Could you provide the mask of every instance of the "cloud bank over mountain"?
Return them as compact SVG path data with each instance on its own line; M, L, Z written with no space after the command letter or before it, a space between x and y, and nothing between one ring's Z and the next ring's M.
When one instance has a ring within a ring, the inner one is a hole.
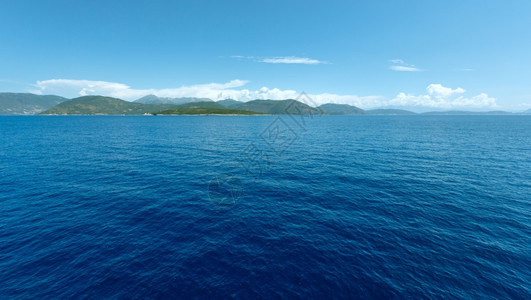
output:
M401 92L394 98L389 101L390 106L424 107L443 109L457 109L464 108L471 109L494 108L498 107L495 98L489 97L485 92L471 97L462 96L467 91L462 88L458 88L454 89L442 86L441 84L430 84L426 89L427 94L421 95L412 95Z
M249 81L236 79L223 83L210 83L162 89L135 89L123 83L100 81L64 79L50 79L36 82L34 90L30 91L36 94L53 94L68 97L75 97L89 95L101 95L119 98L131 101L151 94L161 97L186 97L209 98L216 101L227 99L232 99L240 101L246 101L258 99L270 99L274 100L295 99L304 91L286 90L264 87L257 90L243 88ZM342 95L330 93L314 94L308 94L315 106L327 103L348 104L363 108L388 107L403 107L449 109L489 109L498 107L495 98L489 96L485 93L470 96L466 95L466 90L460 87L454 88L446 87L439 83L427 85L425 94L417 95L401 92L391 99L376 95L365 96L351 95Z

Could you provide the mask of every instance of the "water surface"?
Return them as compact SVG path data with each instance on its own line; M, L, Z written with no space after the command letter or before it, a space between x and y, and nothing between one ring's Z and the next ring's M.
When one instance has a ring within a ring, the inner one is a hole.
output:
M531 116L326 116L299 119L286 116L182 116L178 117L60 116L0 116L0 298L103 298L231 297L240 298L322 298L332 295L338 298L378 297L483 298L531 298L531 202Z

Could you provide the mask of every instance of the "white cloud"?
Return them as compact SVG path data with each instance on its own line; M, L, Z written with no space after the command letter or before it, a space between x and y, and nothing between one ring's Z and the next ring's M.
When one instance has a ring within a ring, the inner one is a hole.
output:
M302 91L288 90L283 90L276 88L263 87L257 90L252 90L243 88L249 81L236 79L225 83L211 83L163 89L134 89L125 84L102 81L59 79L49 80L39 81L35 84L36 90L32 93L47 94L54 94L70 98L87 95L104 95L129 100L135 100L146 95L152 94L161 97L188 97L209 98L213 100L233 99L241 101L246 101L258 99L269 99L273 100L296 99ZM426 87L426 95L414 95L401 92L392 99L388 100L381 96L370 96L342 95L329 93L315 94L309 94L310 100L308 104L320 105L325 103L348 104L364 108L387 107L391 106L398 107L426 107L440 109L471 108L491 108L496 107L496 100L484 93L469 97L462 96L466 91L462 88L449 88L439 84L431 84Z
M396 71L416 72L421 71L421 70L415 67L401 66L390 66L390 69Z
M38 81L35 86L39 89L31 92L39 93L54 94L62 95L68 97L74 97L90 95L102 95L119 98L127 100L134 100L147 95L152 94L161 97L196 97L216 99L219 94L234 88L240 87L248 83L248 81L236 79L226 83L213 83L196 85L165 89L133 89L125 84L102 81L79 80L61 79L51 79L53 80Z
M451 96L455 94L461 94L466 92L467 91L462 88L458 87L457 89L453 89L445 87L440 84L430 84L426 89L429 95L431 95L437 97L447 97Z
M249 56L233 55L232 58L241 59L245 59L252 60L257 62L277 64L328 64L328 62L310 58L290 56L268 57L259 57Z
M283 64L323 64L327 62L309 58L293 57L273 57L271 58L264 58L259 60L259 61L264 63Z
M146 94L149 92L142 90L134 90L125 84L102 81L79 80L63 79L50 79L52 80L37 81L36 86L43 94L56 94L64 96L71 97L90 95L103 95L120 98L129 99L141 96Z
M190 97L209 98L213 100L233 99L241 101L246 101L258 99L269 99L273 100L296 99L301 92L293 90L283 90L276 88L263 87L257 90L243 89L242 87L249 81L236 79L225 83L214 83L186 86L182 86L177 88L157 89L134 89L125 84L101 81L59 79L52 79L50 80L39 81L34 85L37 89L30 92L44 94L55 94L70 98L88 95L101 95L119 98L126 100L135 100L146 95L152 94L161 97ZM362 97L355 95L343 95L324 93L322 94L310 95L311 101L317 105L328 103L349 104L362 107L372 107L384 105L383 97L377 96L372 96Z
M402 64L402 65L406 63L401 59L391 59L390 62L394 64Z
M471 97L466 97L462 96L466 91L462 88L458 88L454 89L442 86L441 84L431 84L426 87L427 94L423 95L413 95L402 92L388 102L390 106L423 107L441 109L485 109L497 107L496 99L488 96L485 92Z
M406 63L401 59L391 59L390 61L392 64L389 68L394 71L413 72L414 72L423 71L411 64Z

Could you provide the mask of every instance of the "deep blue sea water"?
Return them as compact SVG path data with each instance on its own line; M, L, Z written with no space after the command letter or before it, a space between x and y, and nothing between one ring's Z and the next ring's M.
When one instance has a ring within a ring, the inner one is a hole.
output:
M531 299L531 116L325 116L299 119L288 116L183 116L179 117L115 116L0 116L0 298L117 298L121 299L170 298L464 298Z

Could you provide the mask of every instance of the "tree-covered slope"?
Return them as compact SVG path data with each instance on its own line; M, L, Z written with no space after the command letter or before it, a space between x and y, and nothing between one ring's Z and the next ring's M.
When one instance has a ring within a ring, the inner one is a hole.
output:
M177 105L194 102L212 102L212 100L207 98L184 97L178 98L164 97L160 97L153 95L148 95L134 101L135 102L145 104L177 104Z
M4 115L19 114L35 114L39 113L69 99L58 96L50 95L38 95L26 93L0 93L0 114Z
M226 109L226 107L216 102L211 101L209 102L194 102L178 105L179 110L180 109L189 108L200 108L219 109Z
M244 102L231 99L227 99L223 100L220 100L216 102L228 108L232 108L230 107L237 105L244 103Z
M366 112L362 109L358 108L358 107L346 104L340 104L328 103L320 106L318 107L322 110L326 112L331 114L342 115L359 115L366 114Z
M294 100L255 100L247 102L230 106L231 109L235 109L251 111L266 114L322 114L323 112L319 109L311 107L301 102Z
M84 96L78 98L72 99L64 102L41 113L44 114L75 115L91 115L95 114L120 115L135 115L147 113L152 113L173 108L177 105L167 104L146 104L130 102L115 98L100 96Z
M160 115L256 115L261 114L256 112L241 110L237 110L225 108L216 108L194 107L188 107L186 108L179 108L161 111L155 114Z

